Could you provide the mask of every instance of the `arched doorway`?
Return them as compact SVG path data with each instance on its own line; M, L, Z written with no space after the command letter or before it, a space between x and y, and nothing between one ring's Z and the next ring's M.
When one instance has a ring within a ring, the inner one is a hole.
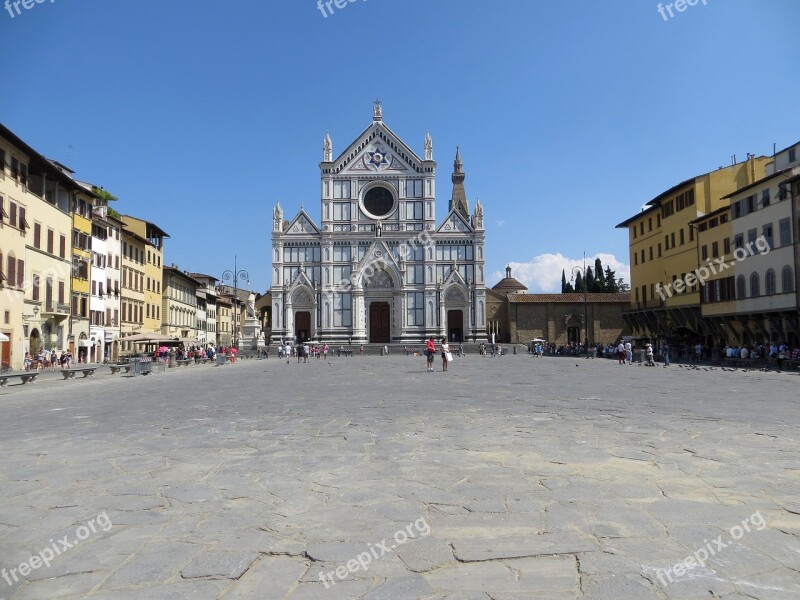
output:
M88 355L88 341L86 333L81 333L79 338L77 362L80 363L86 363Z
M389 344L392 339L393 304L397 287L391 274L385 270L373 271L366 269L362 276L365 291L366 317L367 334L369 343L380 344Z
M38 329L34 328L30 333L29 342L29 351L33 356L42 349L42 339L40 333Z
M463 343L465 335L465 315L468 311L466 295L460 287L454 285L448 289L445 295L446 321L446 332L449 343Z
M294 292L292 296L293 333L297 342L303 342L311 340L314 333L314 318L315 306L313 296L311 291L303 287Z

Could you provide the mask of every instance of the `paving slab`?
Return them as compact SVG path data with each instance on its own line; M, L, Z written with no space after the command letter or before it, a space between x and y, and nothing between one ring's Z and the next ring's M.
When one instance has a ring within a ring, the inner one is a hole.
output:
M0 453L0 600L47 598L130 599L451 600L622 600L703 598L789 600L800 597L800 498L797 373L752 373L715 370L616 368L613 361L517 357L466 357L447 372L425 373L424 361L399 356L320 360L303 365L272 360L238 362L223 369L194 366L144 378L113 377L101 370L94 379L65 382L48 375L32 386L11 386L1 389ZM47 565L23 566L55 543L59 551ZM102 514L110 527L85 529ZM319 575L342 573L326 586Z

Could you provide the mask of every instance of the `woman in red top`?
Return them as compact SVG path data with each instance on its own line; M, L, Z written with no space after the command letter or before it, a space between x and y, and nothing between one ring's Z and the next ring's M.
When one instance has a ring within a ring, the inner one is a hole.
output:
M435 370L433 368L434 358L436 351L435 345L432 337L428 339L426 347L427 363L427 372L432 372Z

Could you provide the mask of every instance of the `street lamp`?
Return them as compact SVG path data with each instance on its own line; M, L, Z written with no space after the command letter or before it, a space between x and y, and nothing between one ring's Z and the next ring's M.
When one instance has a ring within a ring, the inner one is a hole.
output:
M222 282L226 281L233 280L234 292L234 314L235 312L233 339L233 346L238 348L238 329L237 327L239 318L238 309L238 284L239 280L244 280L249 286L249 273L245 270L239 270L237 264L237 258L235 254L234 261L234 267L233 271L227 270L222 273Z
M587 358L589 357L588 350L589 346L588 329L588 320L587 305L588 307L587 297L588 283L586 277L587 270L586 269L586 256L584 251L582 272L584 299L584 319L583 317L585 339L584 337L584 346ZM577 266L572 269L573 280L576 280L577 274L581 273L581 266Z

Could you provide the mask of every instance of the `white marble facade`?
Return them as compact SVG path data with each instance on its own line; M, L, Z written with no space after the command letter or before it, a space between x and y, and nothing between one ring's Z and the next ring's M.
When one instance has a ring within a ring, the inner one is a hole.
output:
M303 208L291 219L285 220L280 202L274 207L272 242L272 341L284 339L299 341L312 340L335 344L390 343L419 343L429 336L467 343L486 340L485 236L482 205L478 201L471 215L464 191L460 152L454 164L453 189L449 212L441 224L436 224L436 163L433 159L433 144L429 133L424 140L424 159L420 157L384 124L380 102L376 102L371 125L342 153L334 159L331 136L325 135L321 171L321 219L319 225Z

